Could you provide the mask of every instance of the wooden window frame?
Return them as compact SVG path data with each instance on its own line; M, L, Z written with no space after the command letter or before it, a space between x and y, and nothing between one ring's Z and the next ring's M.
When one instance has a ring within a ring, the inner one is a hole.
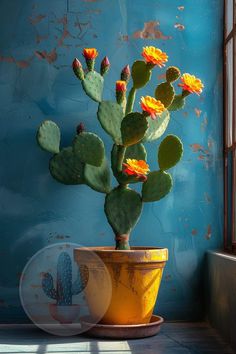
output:
M232 21L232 29L227 33L228 28L227 7L230 3L230 0L224 0L224 31L223 54L224 63L223 72L223 89L224 95L223 106L224 118L223 116L224 125L223 129L224 133L223 143L224 147L224 250L236 254L236 227L235 223L236 213L236 194L235 196L236 188L236 131L235 133L236 125L236 61L235 57L236 53L236 0L232 1L233 8ZM232 80L232 116L229 120L228 104L229 100L229 82L227 76L228 72L227 49L229 49L231 39L232 41L232 71L233 75ZM231 128L232 133L228 134ZM230 134L231 139L228 138Z

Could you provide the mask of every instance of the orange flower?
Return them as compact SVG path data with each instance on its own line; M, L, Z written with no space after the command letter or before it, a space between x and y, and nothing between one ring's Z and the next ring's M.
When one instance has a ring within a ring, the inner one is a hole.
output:
M126 159L126 163L124 163L122 164L126 167L123 172L127 174L128 175L133 175L139 177L145 177L149 171L149 165L143 160L130 159Z
M202 88L203 90L204 86L201 81L201 80L197 78L193 75L187 74L189 73L184 73L181 78L182 83L181 83L177 85L183 88L183 91L187 91L190 93L195 93L199 96L202 92Z
M156 100L156 99L150 96L144 96L146 97L141 97L141 101L140 103L142 110L146 112L150 115L152 119L155 119L157 115L161 115L166 108L165 107L161 102L160 100Z
M163 67L168 60L168 57L166 53L161 51L160 49L153 46L148 46L143 48L142 56L145 58L146 62L146 63L150 63L154 65L158 65L159 67Z
M116 91L123 92L127 91L126 90L126 81L121 80L117 80L119 81L116 81Z
M84 48L83 51L83 55L85 58L86 59L94 59L98 56L98 52L97 49L93 48Z

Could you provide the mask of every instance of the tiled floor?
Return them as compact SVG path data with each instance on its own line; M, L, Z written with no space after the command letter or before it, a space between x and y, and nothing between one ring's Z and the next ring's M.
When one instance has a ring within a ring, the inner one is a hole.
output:
M76 353L86 354L174 354L236 354L224 342L217 334L217 332L204 323L167 323L162 326L161 332L156 336L144 339L134 340L114 340L99 340L79 336L69 337L57 337L46 333L30 325L24 326L0 325L0 353L23 354L21 353L34 354L78 354Z

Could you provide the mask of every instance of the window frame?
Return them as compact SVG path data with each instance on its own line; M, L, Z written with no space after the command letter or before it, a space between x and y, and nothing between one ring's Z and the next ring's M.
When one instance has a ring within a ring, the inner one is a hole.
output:
M223 98L223 142L224 164L224 250L236 254L236 234L235 236L236 228L235 222L236 216L236 202L235 198L236 188L236 131L235 133L236 125L236 78L235 80L236 72L236 61L235 57L236 53L236 0L224 0L224 28L223 51ZM228 62L227 51L230 47L231 39L232 41L232 51L230 59L232 62L232 98L232 102L230 102L229 87L230 83L228 79L228 70L229 66ZM232 29L227 33L229 24L227 14L229 13L228 8L229 5L233 5L232 22ZM232 116L230 120L228 110L229 104L232 104ZM231 154L231 162L229 157Z

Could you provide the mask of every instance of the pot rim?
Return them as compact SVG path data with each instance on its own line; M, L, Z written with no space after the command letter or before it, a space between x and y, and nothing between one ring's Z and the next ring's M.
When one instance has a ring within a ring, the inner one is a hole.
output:
M157 247L137 246L133 247L129 250L117 250L113 247L109 246L102 247L102 246L96 247L89 247L75 248L74 253L75 261L80 257L88 257L89 251L95 254L105 262L114 263L149 263L164 262L168 260L168 249L166 248Z

